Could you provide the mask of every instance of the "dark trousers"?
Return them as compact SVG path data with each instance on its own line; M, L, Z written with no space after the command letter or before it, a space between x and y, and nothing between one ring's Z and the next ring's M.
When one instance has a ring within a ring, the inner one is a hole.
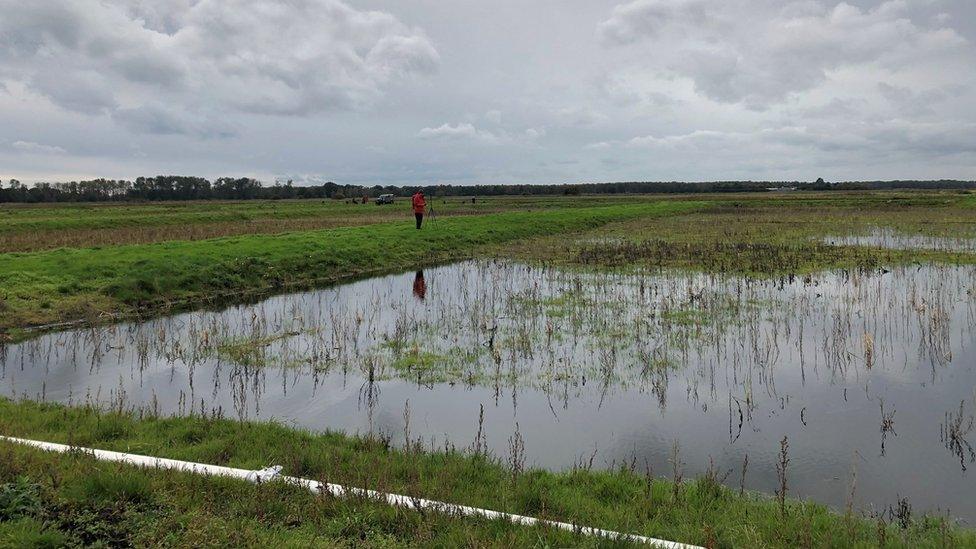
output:
M416 228L420 230L423 220L424 213L415 213L416 223Z

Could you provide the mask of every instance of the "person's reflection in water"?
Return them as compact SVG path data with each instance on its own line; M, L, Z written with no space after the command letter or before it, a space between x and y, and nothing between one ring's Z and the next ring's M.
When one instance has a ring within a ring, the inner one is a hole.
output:
M424 278L424 274L422 270L418 270L416 273L413 285L413 295L418 299L422 301L426 298L426 283Z

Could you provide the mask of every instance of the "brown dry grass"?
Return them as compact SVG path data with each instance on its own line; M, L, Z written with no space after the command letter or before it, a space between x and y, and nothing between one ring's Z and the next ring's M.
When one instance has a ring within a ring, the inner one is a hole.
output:
M179 240L199 240L231 236L258 234L275 234L279 233L364 225L392 220L393 216L364 216L300 219L268 219L180 225L106 228L90 229L53 230L8 234L0 240L0 253L36 251L64 247L94 247L149 243ZM405 222L413 222L405 218Z

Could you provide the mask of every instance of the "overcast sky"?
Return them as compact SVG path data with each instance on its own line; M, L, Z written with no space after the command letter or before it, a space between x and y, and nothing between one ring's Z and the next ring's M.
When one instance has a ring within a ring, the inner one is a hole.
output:
M655 180L976 178L976 3L971 0L607 0L0 0L0 178L28 181L165 174L254 176L269 181L364 183L480 183Z

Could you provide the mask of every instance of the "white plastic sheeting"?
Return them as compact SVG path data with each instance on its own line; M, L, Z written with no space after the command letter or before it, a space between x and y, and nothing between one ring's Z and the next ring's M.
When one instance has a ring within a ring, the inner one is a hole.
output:
M513 514L395 494L322 482L301 478L281 475L281 466L274 466L256 471L229 467L80 447L5 436L0 436L0 440L4 440L54 452L83 452L100 460L124 463L137 466L164 469L169 469L206 475L239 478L256 484L276 480L302 487L316 494L328 494L335 497L353 496L386 503L390 505L419 510L431 510L453 516L468 516L485 518L491 520L505 520L524 526L545 526L574 532L581 535L596 536L645 544L666 549L701 549L700 547L648 537Z

